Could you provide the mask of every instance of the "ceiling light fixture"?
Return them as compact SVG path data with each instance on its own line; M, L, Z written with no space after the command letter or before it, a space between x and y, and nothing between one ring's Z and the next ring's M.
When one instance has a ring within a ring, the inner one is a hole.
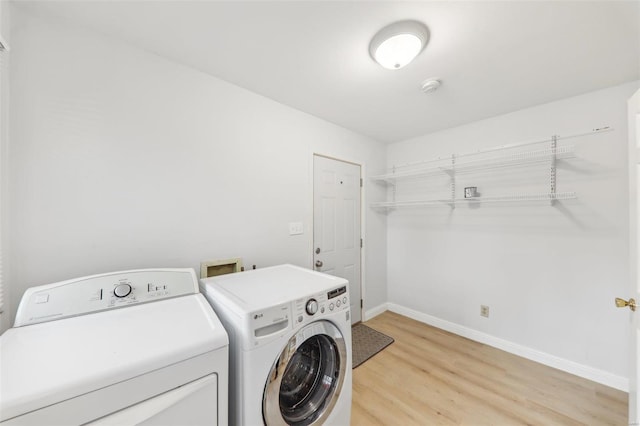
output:
M381 29L373 38L370 43L369 50L371 57L383 67L389 69L399 69L410 63L424 48L428 42L429 38L429 31L425 25L417 21L408 20L393 23Z

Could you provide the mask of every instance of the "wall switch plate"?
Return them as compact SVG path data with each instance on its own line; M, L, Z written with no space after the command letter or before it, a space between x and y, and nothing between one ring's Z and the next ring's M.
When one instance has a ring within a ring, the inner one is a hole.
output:
M301 222L293 222L289 223L289 234L292 235L299 235L304 233L303 223Z
M489 306L483 305L481 305L480 310L480 315L484 317L489 317Z

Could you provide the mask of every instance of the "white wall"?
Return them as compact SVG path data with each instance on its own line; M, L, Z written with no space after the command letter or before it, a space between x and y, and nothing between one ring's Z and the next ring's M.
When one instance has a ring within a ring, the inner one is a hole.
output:
M266 266L286 262L311 267L312 254L312 155L318 153L363 164L364 174L379 173L385 168L385 146L372 140L184 66L109 39L67 25L34 17L14 8L12 19L13 52L12 65L10 217L11 221L13 312L25 288L78 276L128 268L161 267L199 267L200 261L240 256L246 265ZM365 308L386 301L385 218L364 211L366 248L364 270ZM364 202L385 198L379 187L365 186ZM304 221L305 233L301 236L288 236L288 222Z
M10 299L10 289L8 285L8 277L9 265L7 261L8 241L8 204L6 199L8 191L8 139L9 117L8 113L9 93L9 80L10 52L5 50L2 54L0 69L0 281L2 282L4 303L3 312L0 316L0 332L10 325L10 307L7 303ZM0 34L6 43L10 44L10 28L9 24L10 14L9 2L0 1Z
M626 387L628 359L629 312L614 308L615 296L626 297L629 293L628 242L628 208L626 102L639 85L635 82L515 112L390 145L388 149L388 166L511 143L544 139L554 134L568 135L608 125L615 131L576 139L577 159L558 162L558 191L577 191L579 199L548 205L482 205L478 208L459 206L453 211L446 206L394 211L388 217L388 294L391 308L471 337L620 388ZM506 170L460 177L457 196L462 197L463 186L476 186L485 195L519 191L549 191L548 167L543 164L542 169ZM431 189L436 197L447 195L447 177L433 183ZM481 304L490 305L490 318L479 316Z

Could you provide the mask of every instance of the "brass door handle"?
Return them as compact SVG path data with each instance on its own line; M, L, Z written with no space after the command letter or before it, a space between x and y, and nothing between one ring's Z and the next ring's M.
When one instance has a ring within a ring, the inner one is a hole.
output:
M627 301L623 299L619 298L616 298L615 301L616 307L621 308L627 307L627 306L633 311L635 311L637 306L636 301L632 298L631 298Z

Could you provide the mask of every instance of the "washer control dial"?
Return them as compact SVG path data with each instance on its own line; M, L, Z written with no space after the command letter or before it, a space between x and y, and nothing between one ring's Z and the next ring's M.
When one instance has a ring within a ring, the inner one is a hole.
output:
M125 297L129 295L131 293L132 289L131 285L129 284L118 284L114 289L114 295L119 298Z
M307 301L306 306L306 310L307 314L312 315L314 315L318 310L318 303L315 299L311 299Z

